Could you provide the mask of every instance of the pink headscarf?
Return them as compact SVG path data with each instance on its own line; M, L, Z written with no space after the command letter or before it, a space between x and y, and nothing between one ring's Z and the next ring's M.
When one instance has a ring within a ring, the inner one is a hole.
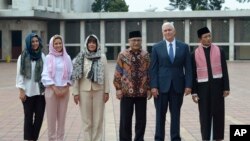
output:
M63 56L64 67L63 74L62 78L67 79L68 79L68 74L69 70L68 66L72 66L70 64L71 61L69 56L66 50L62 36L58 35L53 35L55 36L51 37L49 44L49 51L48 58L49 56L48 69L50 70L48 70L52 78L56 77L55 76L55 57L59 56ZM62 52L59 52L54 49L53 44L54 40L58 38L62 40L63 50Z

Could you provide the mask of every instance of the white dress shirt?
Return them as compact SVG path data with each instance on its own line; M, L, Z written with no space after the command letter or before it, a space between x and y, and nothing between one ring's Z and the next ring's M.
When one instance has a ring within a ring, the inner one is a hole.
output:
M172 44L174 57L175 59L176 49L176 43L175 39L171 42L170 42L166 40L165 39L166 43L166 47L167 45L168 54L170 52L170 48L169 44L171 43Z
M66 86L68 84L72 85L72 81L70 79L72 72L72 68L73 70L72 64L69 66L67 66L69 71L68 72L68 78L64 79L63 76L63 72L64 68L63 70L64 65L63 56L59 56L55 57L55 77L53 78L52 79L48 71L48 59L50 58L46 57L45 62L43 68L42 78L42 82L45 87L50 85L61 86Z
M34 74L36 63L36 61L31 61L31 79L28 79L24 78L24 76L20 74L21 64L21 54L18 58L17 64L17 68L16 83L16 87L19 88L23 89L25 91L25 95L29 97L35 96L36 95L40 95L40 92L39 83L34 81L35 77ZM42 54L43 63L45 60L45 56L46 55Z

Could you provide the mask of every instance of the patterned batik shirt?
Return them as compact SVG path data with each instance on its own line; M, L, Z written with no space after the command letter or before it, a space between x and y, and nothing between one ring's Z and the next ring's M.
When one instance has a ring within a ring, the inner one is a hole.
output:
M129 48L120 53L118 56L116 67L115 69L114 80L113 82L116 89L117 90L121 90L124 97L146 97L147 95L147 90L150 90L149 83L149 65L150 61L148 52L141 50L135 52L133 51Z

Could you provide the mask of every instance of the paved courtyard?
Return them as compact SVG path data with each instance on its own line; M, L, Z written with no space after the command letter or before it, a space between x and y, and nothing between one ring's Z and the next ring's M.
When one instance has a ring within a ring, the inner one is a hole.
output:
M16 63L6 63L0 62L0 141L23 141L23 108L18 96L18 90L15 86L16 67ZM237 61L233 62L228 62L231 90L231 94L226 98L225 137L225 141L229 141L229 125L236 124L250 124L250 61ZM190 94L184 98L184 102L182 107L181 120L181 136L184 141L200 141L201 139L198 115L198 109L196 104L192 102ZM110 96L110 100L107 102L105 112L105 132L103 138L106 141L118 141L119 117L119 100L116 99L115 92L112 82L115 63L113 62L109 62L111 91ZM82 132L80 115L78 107L73 103L73 99L71 95L68 107L66 126L65 141L82 141ZM155 111L153 101L152 99L148 101L147 119L147 123L145 137L145 141L153 141L155 126ZM44 120L40 134L39 141L47 141L47 125L46 114ZM166 123L166 141L169 141L169 133L170 121L168 112Z

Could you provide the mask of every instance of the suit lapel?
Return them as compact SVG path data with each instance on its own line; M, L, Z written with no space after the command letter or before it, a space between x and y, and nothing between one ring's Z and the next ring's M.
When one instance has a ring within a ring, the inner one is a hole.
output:
M174 62L173 63L175 62L176 58L178 58L180 51L180 46L178 41L176 41L175 45L176 43L175 52Z
M166 42L167 41L163 40L163 44L162 49L163 52L162 53L166 54L168 59L169 63L171 63L171 59L170 58L169 53Z
M168 52L167 48L166 43L163 39L162 44L164 44L160 47L163 47L161 49L162 53L167 54L168 56Z

